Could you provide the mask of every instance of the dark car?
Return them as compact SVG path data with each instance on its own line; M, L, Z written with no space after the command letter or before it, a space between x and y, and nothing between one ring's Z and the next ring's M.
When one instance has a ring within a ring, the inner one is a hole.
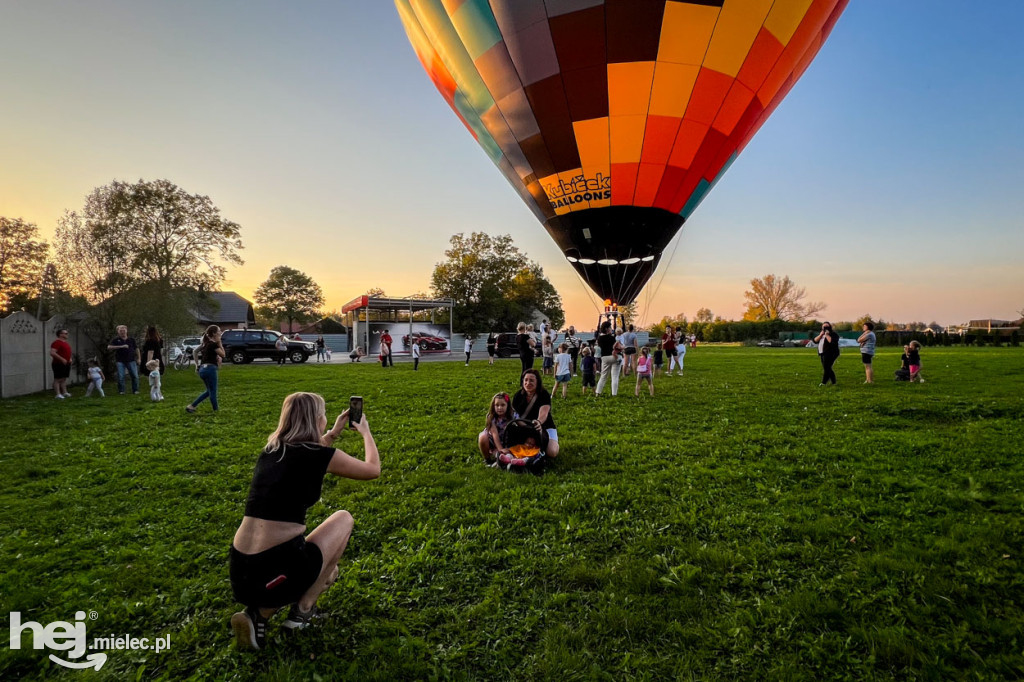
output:
M403 345L406 349L410 349L412 345L418 345L421 350L446 350L448 347L448 340L441 337L420 333L414 333L411 335L403 335L402 340Z
M278 353L276 347L277 339L284 335L276 331L261 329L245 329L243 330L227 330L222 333L221 338L227 358L234 364L248 363L258 358L277 359ZM311 342L287 339L287 357L294 363L303 363L316 352L315 344Z
M495 347L495 354L501 358L507 358L513 356L519 356L520 352L517 343L517 332L511 332L507 333L499 333ZM542 354L542 348L540 343L538 342L534 349L535 357L540 357Z

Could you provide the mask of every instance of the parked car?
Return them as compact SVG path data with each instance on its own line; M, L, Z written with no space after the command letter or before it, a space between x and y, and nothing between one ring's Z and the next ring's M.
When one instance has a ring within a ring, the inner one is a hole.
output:
M414 333L411 335L404 335L402 339L403 347L410 350L412 345L418 345L421 350L446 350L448 347L448 342L446 338L420 333Z
M507 358L513 356L519 357L519 349L517 343L517 332L499 333L497 340L495 350L496 355L501 358ZM535 357L542 357L542 348L539 341L534 349Z
M284 335L274 330L256 329L236 329L224 331L221 336L227 359L236 364L248 363L259 358L277 359L278 353L276 347L277 339ZM293 363L303 363L316 352L315 344L311 342L287 339L287 357Z

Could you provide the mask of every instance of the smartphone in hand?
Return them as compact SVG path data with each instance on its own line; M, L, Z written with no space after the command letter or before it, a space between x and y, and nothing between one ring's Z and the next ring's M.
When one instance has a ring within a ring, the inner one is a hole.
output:
M363 414L363 398L360 396L353 396L350 398L349 415L348 414L349 422L349 427L360 422Z

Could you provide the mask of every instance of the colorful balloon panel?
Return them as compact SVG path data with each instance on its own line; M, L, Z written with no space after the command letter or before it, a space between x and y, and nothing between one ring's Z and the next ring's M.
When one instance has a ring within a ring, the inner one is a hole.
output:
M810 64L849 0L395 0L399 14L420 62L441 94L541 222L575 268L601 298L624 304L633 300L653 273L667 244Z

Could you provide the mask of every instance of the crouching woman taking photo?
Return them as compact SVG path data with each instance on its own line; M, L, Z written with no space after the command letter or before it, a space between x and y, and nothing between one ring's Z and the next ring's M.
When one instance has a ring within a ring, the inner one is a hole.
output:
M316 612L316 600L338 578L338 565L354 526L350 512L338 510L306 536L306 512L320 497L324 477L326 473L357 480L370 480L380 476L379 454L364 413L360 421L349 426L347 410L340 415L328 432L324 398L313 393L294 393L285 399L277 428L269 437L255 467L243 519L230 548L230 579L235 599L247 608L231 617L232 630L240 648L263 648L268 620L281 606L292 606L283 627L298 630L309 625ZM365 455L362 461L332 446L334 441L348 427L362 435Z

